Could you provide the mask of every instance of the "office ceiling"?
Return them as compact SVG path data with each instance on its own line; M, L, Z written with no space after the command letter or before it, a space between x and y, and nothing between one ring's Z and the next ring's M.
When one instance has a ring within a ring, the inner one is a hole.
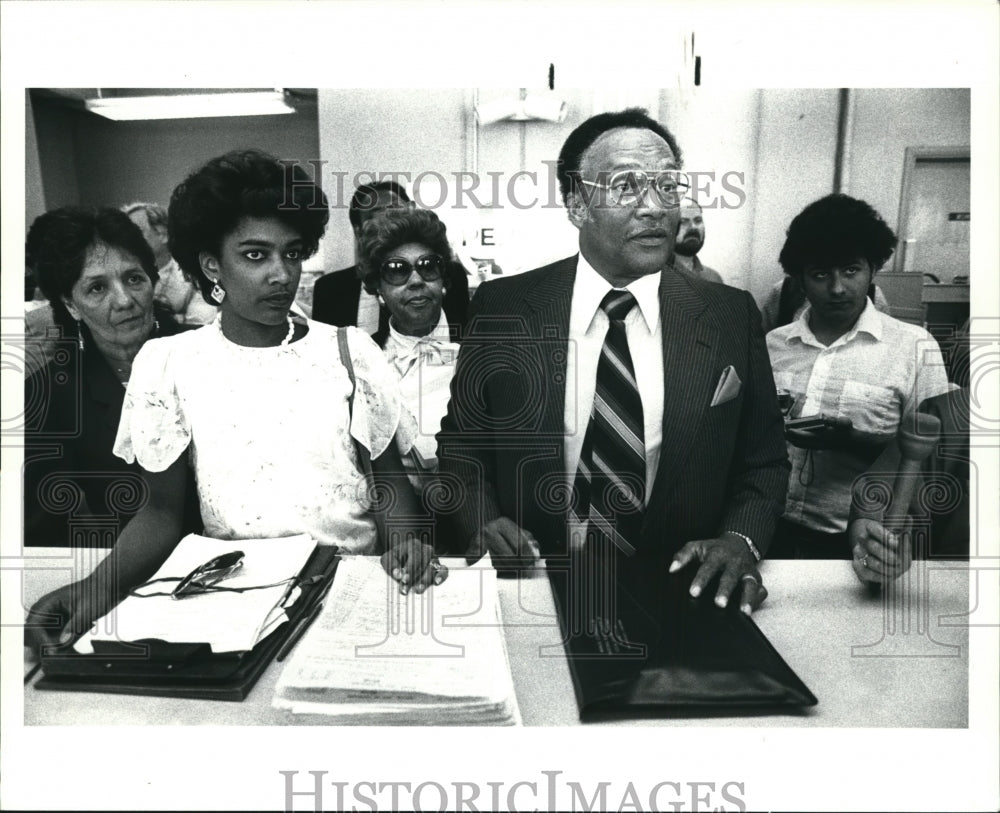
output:
M165 96L193 94L218 94L222 95L233 92L260 91L271 91L275 88L244 88L34 88L30 90L33 99L43 99L75 109L84 110L86 101L101 98L117 98L158 95ZM283 88L288 102L297 109L308 107L316 104L317 92L316 88Z

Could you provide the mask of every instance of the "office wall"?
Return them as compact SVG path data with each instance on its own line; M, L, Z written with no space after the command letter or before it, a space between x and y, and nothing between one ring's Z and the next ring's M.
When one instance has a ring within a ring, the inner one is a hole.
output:
M560 94L568 103L568 117L562 124L501 122L478 127L478 142L471 121L472 91L377 89L367 91L319 90L320 153L328 165L349 173L392 170L411 172L411 179L430 169L442 173L450 182L445 204L435 208L448 226L452 242L470 268L480 230L485 228L499 245L492 249L506 273L524 270L575 251L576 232L567 220L558 195L551 192L550 166L569 132L587 117L609 106L608 91L573 89ZM788 221L809 201L832 190L837 120L837 90L728 90L695 89L631 92L623 103L643 103L676 134L685 155L685 167L700 173L708 236L701 257L730 283L760 295L780 273L776 260ZM500 173L500 207L456 209L452 173L478 168L481 195L489 199L487 173ZM345 214L333 213L327 255L330 269L353 263L353 241ZM523 177L513 191L517 201L538 201L527 209L510 205L507 183L518 172L536 173L537 183ZM518 91L493 89L480 91L480 101L486 103ZM438 199L436 186L420 202L432 206Z
M563 124L498 122L474 129L472 89L320 89L315 114L176 122L114 123L33 98L32 102L46 207L73 203L122 203L134 199L167 200L174 185L192 168L209 157L238 146L256 145L280 156L327 161L323 183L334 204L327 240L311 267L330 270L351 264L355 256L345 208L357 173L383 172L440 173L446 188L431 175L425 177L421 203L433 205L444 191L441 213L453 243L468 266L483 249L486 234L505 272L518 272L574 251L576 232L567 221L546 162L554 160L568 132L594 112L626 103L645 104L678 135L688 169L716 174L707 197L720 203L706 210L707 241L701 257L731 284L747 288L759 299L780 275L777 259L788 223L808 202L832 191L839 101L837 89L786 90L782 89L719 90L704 87L665 91L637 89L611 96L607 90L571 89L558 94L567 100L569 115ZM906 146L970 144L970 93L963 89L861 89L852 91L844 179L846 192L867 199L896 227L904 152ZM500 173L499 206L457 208L455 172L479 171L479 199L492 200L489 173ZM743 202L718 184L725 172L742 173ZM518 94L516 89L481 90L483 102ZM517 201L538 201L529 207L511 206L511 193ZM727 209L721 201L742 203Z
M344 179L343 203L346 207L357 180L369 182L372 172L382 177L394 172L408 174L404 184L422 207L434 209L448 227L450 241L468 269L473 270L476 256L491 256L507 272L521 271L575 251L575 230L567 222L557 193L553 197L548 161L554 161L566 136L593 109L590 94L582 90L560 95L568 100L569 115L564 123L500 121L477 128L473 121L474 95L472 90L382 88L365 90L319 89L320 151L328 173L339 172ZM354 263L354 246L346 209L334 210L326 242L326 256L330 270ZM517 89L483 90L481 103L518 97ZM327 191L340 198L340 191Z
M40 181L43 189L42 194L47 209L80 204L80 192L77 174L77 158L74 135L76 122L81 114L68 110L62 106L41 98L31 98L34 128L39 158L40 178L27 177L26 181L30 184ZM38 190L29 190L29 196L38 195Z
M319 90L320 153L329 166L348 172L404 170L413 178L432 168L448 178L445 204L435 209L448 226L452 243L470 270L477 255L493 255L506 273L522 271L572 253L576 248L576 231L566 218L551 166L570 131L594 113L631 104L646 106L675 132L685 152L686 167L716 174L706 194L721 197L715 209L706 213L709 235L702 257L734 285L746 286L752 274L749 253L756 213L749 187L755 182L761 91L665 91L642 89L611 93L607 90L571 89L557 94L567 102L568 114L565 122L497 122L475 128L472 119L473 91L376 89L367 91ZM342 267L353 263L353 239L345 216L335 212L328 235L329 268ZM480 183L476 193L482 201L494 200L490 172L499 175L497 206L475 209L468 196L456 196L452 173L477 171ZM741 172L748 187L747 205L735 205L741 198L719 186L723 173ZM517 89L481 89L478 100L483 104L517 96ZM420 201L431 205L438 199L436 187ZM491 249L482 246L484 230L495 244ZM461 197L465 207L455 208L456 197Z
M35 99L35 119L47 207L73 204L118 206L137 199L168 203L172 190L189 172L208 159L235 148L257 147L283 158L314 159L320 155L315 110L304 110L292 115L158 121L114 122L86 112L69 110L51 101Z
M25 91L25 215L26 227L30 226L34 219L46 210L44 191L41 179L41 171L38 144L30 95Z
M743 284L759 302L782 275L778 259L789 223L808 203L833 191L839 102L837 89L762 90L760 121L753 134L757 147L757 161L753 196L748 203L755 213L749 249L750 267Z
M705 212L707 242L700 256L706 264L718 269L728 283L749 289L759 301L782 274L777 260L789 222L806 204L833 191L840 92L836 89L770 89L724 92L698 88L663 95L661 118L674 129L685 151L685 167L746 171L747 205L734 211L718 208ZM842 191L870 202L895 230L897 225L905 148L909 146L968 146L970 142L970 92L966 89L851 89Z
M423 173L461 171L464 167L464 92L459 89L422 90L373 88L364 90L348 89L320 89L318 100L319 155L326 163L323 185L334 207L324 243L324 253L327 271L342 268L354 263L354 242L348 219L347 208L357 180L361 183L370 182L372 174L409 173L415 178Z
M494 211L461 210L466 255L489 254L489 248L483 245L482 229L486 229L498 247L494 251L505 274L526 271L573 254L578 248L578 232L568 221L559 190L555 164L564 142L573 129L593 114L609 109L619 109L633 100L609 99L606 94L588 89L567 89L555 95L566 104L567 118L560 123L541 121L522 122L504 121L478 127L478 171L484 187L488 185L487 173L502 173L497 196L500 204ZM498 100L511 102L519 97L517 89L480 89L479 97L482 104ZM531 90L532 95L547 96L546 90ZM468 135L470 140L477 137L474 128Z
M297 115L145 122L112 122L91 116L81 121L76 135L81 202L87 204L111 203L118 205L134 200L153 200L166 204L174 187L191 171L207 160L233 149L255 147L284 158L310 159L319 155L315 117Z
M703 263L717 270L727 283L745 288L751 275L749 249L759 208L755 204L757 197L758 132L762 99L761 90L731 90L698 87L680 91L665 91L660 98L660 118L676 136L683 152L684 167L691 175L694 186L693 197L702 205L706 231L705 245L699 255Z
M853 125L850 135L849 173L845 191L870 203L893 229L897 230L905 148L911 146L970 146L971 96L969 89L932 88L928 89L860 89L852 91L853 103Z

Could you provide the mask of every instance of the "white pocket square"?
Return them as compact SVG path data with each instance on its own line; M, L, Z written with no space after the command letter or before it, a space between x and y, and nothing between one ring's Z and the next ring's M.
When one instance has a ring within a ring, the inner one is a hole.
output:
M730 365L723 372L719 380L712 400L710 406L713 407L723 404L733 399L739 394L742 382L732 365Z

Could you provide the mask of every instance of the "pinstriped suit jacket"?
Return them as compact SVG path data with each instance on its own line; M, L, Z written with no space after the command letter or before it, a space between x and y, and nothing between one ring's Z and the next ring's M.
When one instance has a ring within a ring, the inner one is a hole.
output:
M665 389L661 456L644 522L638 559L650 554L668 556L692 539L713 537L728 529L745 534L765 551L784 505L789 470L782 425L758 310L748 292L697 280L670 269L661 275L660 294ZM441 474L445 484L456 494L454 520L461 548L481 525L503 514L533 533L547 555L564 551L566 495L563 456L566 351L571 299L577 260L575 256L527 273L484 283L474 297L452 387L451 403L438 437ZM724 404L710 406L722 373L731 364L742 382L739 394Z

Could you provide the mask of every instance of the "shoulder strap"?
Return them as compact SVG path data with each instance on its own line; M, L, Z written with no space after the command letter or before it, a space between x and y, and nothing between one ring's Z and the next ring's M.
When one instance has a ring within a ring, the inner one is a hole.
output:
M340 359L348 374L352 386L352 390L348 400L349 422L353 419L353 402L356 389L356 377L348 346L347 327L337 327L337 336ZM354 444L363 472L370 483L373 475L370 451L355 439ZM372 512L377 532L379 553L385 550L388 538L385 515L378 512Z
M339 352L341 361L347 371L352 387L351 393L348 399L349 423L353 418L353 404L356 387L356 377L348 345L347 332L346 327L338 327L337 331ZM369 451L361 444L355 440L354 444L361 462L363 470L366 475L371 475L371 459Z
M354 390L356 387L355 375L352 361L350 355L348 344L346 327L338 327L337 331L338 347L340 355L340 359L348 374L352 387L351 395L348 401L349 411L349 415L353 417L353 404Z

